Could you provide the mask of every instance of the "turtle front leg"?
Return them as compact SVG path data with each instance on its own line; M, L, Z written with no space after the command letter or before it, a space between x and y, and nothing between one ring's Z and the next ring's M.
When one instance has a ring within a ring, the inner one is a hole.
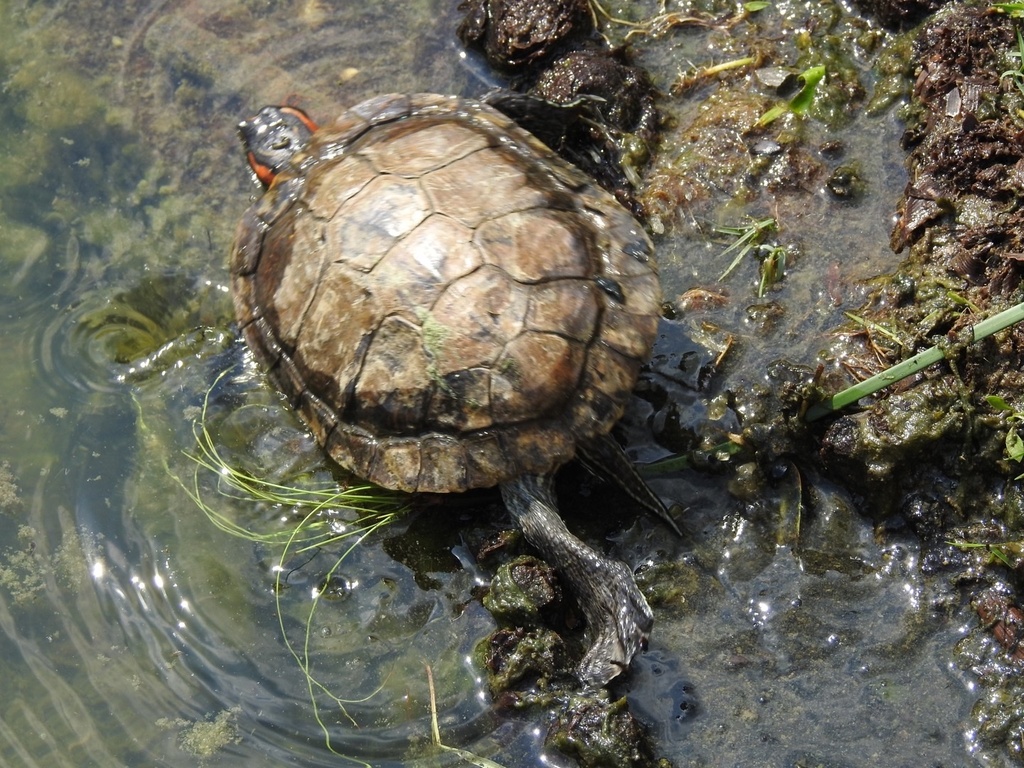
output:
M571 534L559 515L552 487L553 476L524 475L501 485L502 497L512 517L522 530L527 540L554 566L562 570L584 613L592 644L580 664L578 675L585 685L603 686L626 669L634 656L645 644L653 624L653 615L630 570L624 563L606 557Z

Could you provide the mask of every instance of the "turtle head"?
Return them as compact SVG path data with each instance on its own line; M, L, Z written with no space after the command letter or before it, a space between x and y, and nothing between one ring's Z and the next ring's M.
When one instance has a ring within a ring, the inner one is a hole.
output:
M268 106L261 109L256 115L241 122L238 127L246 150L249 163L259 182L268 188L276 176L287 164L295 153L304 148L318 127L306 114L297 108L285 106Z

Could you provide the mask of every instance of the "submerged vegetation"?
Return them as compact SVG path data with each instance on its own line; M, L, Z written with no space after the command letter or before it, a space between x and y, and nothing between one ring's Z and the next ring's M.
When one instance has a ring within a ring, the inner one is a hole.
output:
M203 760L210 758L231 745L238 743L241 739L237 725L237 709L221 710L212 720L193 722L178 718L172 720L164 719L157 722L158 726L170 729L178 729L180 746L184 751Z
M754 254L760 262L760 277L756 293L757 297L761 298L778 282L784 277L786 268L786 249L779 245L771 245L764 242L765 236L777 229L777 222L772 217L759 220L751 220L749 224L741 227L721 226L715 228L715 232L736 237L735 241L719 255L724 256L736 250L735 257L718 279L723 282L749 254Z
M197 453L187 455L196 464L191 483L183 485L187 493L217 528L227 533L253 541L284 546L283 563L289 551L301 553L313 548L335 545L355 536L360 539L375 530L390 523L407 508L407 499L403 495L365 484L347 487L325 484L309 488L263 480L240 468L232 466L223 458L207 422L209 390L194 428ZM296 521L293 527L260 533L245 525L240 525L217 509L217 496L269 505L286 511L288 518ZM211 499L207 494L204 480L215 478L216 496ZM342 518L355 514L357 523ZM215 382L214 386L227 374L222 373Z
M95 541L90 537L74 531L66 531L61 542L51 549L46 544L45 539L36 528L23 524L18 526L16 542L0 551L0 586L8 591L15 603L24 605L33 601L48 589L61 589L75 591L85 582L88 572L86 549L95 549Z
M311 652L312 629L315 625L314 616L322 601L332 599L331 587L338 569L352 552L369 536L386 527L407 510L407 499L403 495L367 485L343 487L330 483L308 487L264 480L237 466L233 466L222 456L208 420L211 392L226 374L220 374L206 394L193 430L196 441L196 452L187 454L196 467L190 482L178 481L215 527L231 535L278 549L274 574L274 590L279 626L283 640L306 681L314 718L322 729L327 745L331 750L331 730L322 717L323 699L355 725L345 705L366 701L343 698L315 676ZM312 590L303 632L299 638L291 637L280 601L292 560L297 556L316 550L339 548L334 564L320 579L320 586ZM226 500L267 506L280 512L265 529L250 523L239 523L220 509Z

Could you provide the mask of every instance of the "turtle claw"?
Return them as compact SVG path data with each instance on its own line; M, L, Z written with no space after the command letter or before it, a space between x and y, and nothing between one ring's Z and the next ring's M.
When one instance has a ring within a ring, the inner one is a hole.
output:
M646 648L650 631L653 625L653 614L646 600L635 583L632 572L621 562L602 558L592 564L599 572L593 586L599 588L592 591L573 584L584 612L592 642L578 669L577 676L586 687L602 687L627 669L634 656Z
M606 557L571 534L558 514L549 476L525 475L503 484L501 490L507 507L529 542L550 562L560 568L585 617L591 644L581 663L577 674L584 686L597 688L603 686L627 669L633 657L645 647L653 622L653 613L635 582L632 571L623 563Z

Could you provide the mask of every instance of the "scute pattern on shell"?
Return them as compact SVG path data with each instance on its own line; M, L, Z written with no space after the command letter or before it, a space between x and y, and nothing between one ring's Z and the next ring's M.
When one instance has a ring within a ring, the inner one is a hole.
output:
M320 130L241 221L231 262L236 315L250 346L335 460L356 474L382 486L411 491L448 492L495 485L524 473L544 474L573 457L577 440L606 433L619 417L655 336L660 306L660 291L649 241L636 221L608 194L498 112L473 100L423 94L382 96L360 104ZM618 286L621 303L600 286L598 278Z

